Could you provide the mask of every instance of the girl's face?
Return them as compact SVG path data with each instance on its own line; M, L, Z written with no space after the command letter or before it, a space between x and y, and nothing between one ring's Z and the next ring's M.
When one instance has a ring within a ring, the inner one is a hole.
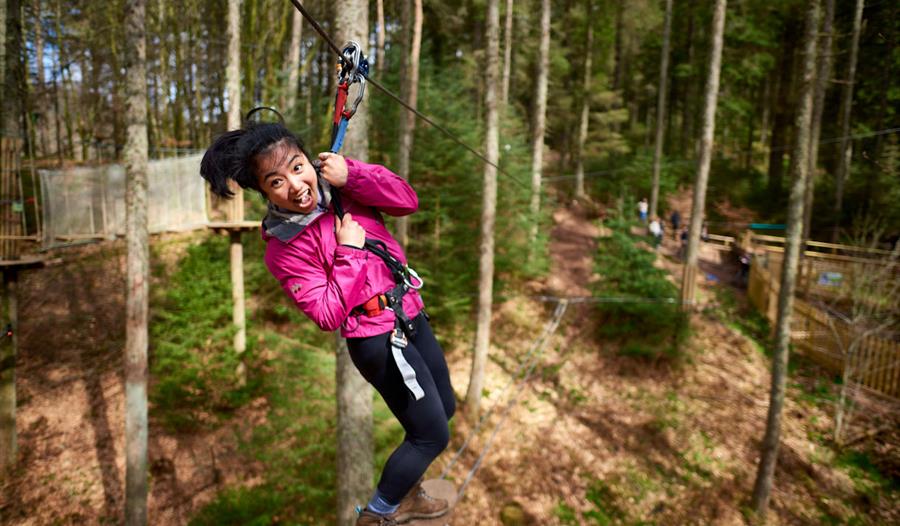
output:
M294 145L283 140L267 151L258 155L256 159L256 172L259 186L269 201L277 206L290 211L305 213L309 213L316 209L318 197L316 171L303 152Z

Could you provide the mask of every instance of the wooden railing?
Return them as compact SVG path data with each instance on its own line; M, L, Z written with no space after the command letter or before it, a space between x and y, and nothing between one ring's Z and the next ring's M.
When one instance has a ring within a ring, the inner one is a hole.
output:
M796 349L835 374L849 373L850 381L895 398L900 398L900 343L874 335L865 335L862 330L832 316L801 298L795 298L791 326L791 340ZM777 314L779 282L773 275L780 271L780 265L767 267L760 261L751 266L748 295L752 304L774 325Z

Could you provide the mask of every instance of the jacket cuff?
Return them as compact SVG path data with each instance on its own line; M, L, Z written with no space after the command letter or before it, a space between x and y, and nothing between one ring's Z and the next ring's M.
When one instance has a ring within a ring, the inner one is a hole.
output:
M347 181L344 187L345 190L351 193L354 192L359 184L360 180L364 178L364 172L365 168L364 163L350 158L344 158L347 165L348 171Z
M366 250L359 248L341 244L336 247L335 252L335 256L341 256L353 258L358 259L366 260L368 256L368 252Z

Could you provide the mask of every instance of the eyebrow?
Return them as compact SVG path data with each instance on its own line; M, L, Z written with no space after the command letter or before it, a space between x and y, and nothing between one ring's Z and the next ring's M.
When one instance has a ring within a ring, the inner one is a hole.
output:
M270 177L278 174L277 173L277 172L273 170L265 175L264 177L264 181L265 181ZM296 159L300 157L299 154L295 154L295 155L291 157L287 164L290 165Z

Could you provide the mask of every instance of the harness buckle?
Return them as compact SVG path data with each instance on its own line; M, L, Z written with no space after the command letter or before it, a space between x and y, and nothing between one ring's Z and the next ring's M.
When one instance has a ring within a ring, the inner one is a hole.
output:
M395 327L392 332L391 337L391 345L397 348L401 349L405 349L408 343L408 341L401 327Z

